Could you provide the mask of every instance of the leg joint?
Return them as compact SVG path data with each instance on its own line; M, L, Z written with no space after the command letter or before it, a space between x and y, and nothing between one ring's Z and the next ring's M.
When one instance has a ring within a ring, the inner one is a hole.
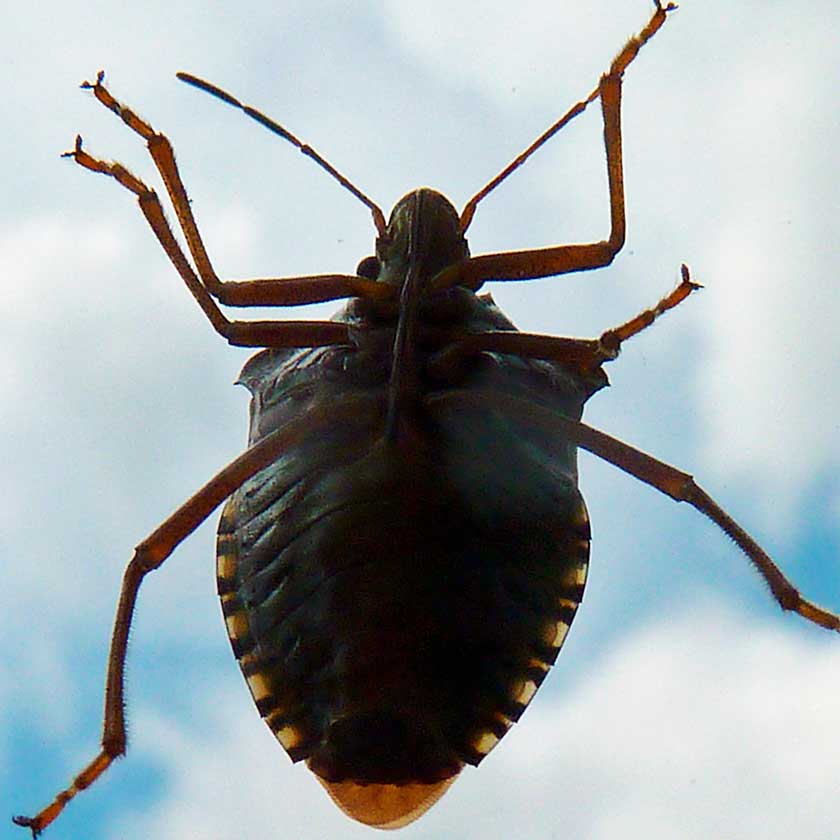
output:
M781 608L786 611L792 611L799 612L803 600L798 590L791 585L787 584L780 588L776 595Z

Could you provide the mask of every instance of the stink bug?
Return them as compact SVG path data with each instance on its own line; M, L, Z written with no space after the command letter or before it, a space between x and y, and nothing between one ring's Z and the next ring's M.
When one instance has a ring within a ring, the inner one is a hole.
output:
M761 572L781 606L829 629L838 629L838 618L803 600L763 551L686 475L579 422L584 404L606 381L602 366L616 357L622 344L687 297L695 287L684 269L682 283L651 309L591 341L519 334L487 298L475 295L485 280L523 280L609 265L625 240L619 103L623 72L673 8L658 6L647 27L623 49L597 87L457 213L440 194L422 188L400 200L387 224L379 208L314 152L268 118L193 76L182 77L240 108L314 158L371 208L378 233L376 255L361 261L357 273L226 283L217 279L204 249L167 139L113 98L100 77L86 87L145 140L166 184L195 265L195 271L172 235L155 194L123 167L92 158L78 141L71 157L88 169L110 175L134 194L159 241L215 329L233 344L266 348L250 361L241 375L253 394L249 448L140 544L125 574L109 660L102 750L67 789L37 816L15 820L37 833L51 823L75 794L95 781L125 749L123 674L130 621L140 583L201 521L226 500L218 537L217 577L229 638L260 713L293 760L304 760L347 814L369 825L394 828L420 816L446 789L465 764L478 764L526 708L560 650L584 592L590 537L585 506L577 489L576 447L583 447L708 516L730 535ZM611 209L611 235L602 242L470 258L464 236L478 202L534 150L597 98L603 111ZM352 296L339 318L333 322L229 321L215 305L285 305Z

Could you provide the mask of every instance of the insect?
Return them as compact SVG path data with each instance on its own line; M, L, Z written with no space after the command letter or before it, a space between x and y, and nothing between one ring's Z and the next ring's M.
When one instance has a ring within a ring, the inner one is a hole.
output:
M146 140L166 184L196 270L179 248L153 192L121 166L96 160L78 144L72 155L81 166L110 175L135 194L154 232L214 328L233 344L266 348L250 361L241 376L253 393L250 448L141 543L126 572L109 659L102 750L65 791L35 817L15 820L37 833L51 823L77 792L93 783L124 750L123 675L128 630L140 582L216 507L226 501L219 531L217 574L228 634L260 713L293 760L305 760L343 810L363 822L383 827L409 823L440 797L465 764L478 764L527 706L559 652L584 591L589 551L588 518L576 485L575 449L580 445L707 515L735 539L764 576L780 604L825 627L838 630L838 618L803 600L762 550L688 476L580 423L583 405L605 382L603 366L616 357L622 344L687 297L694 288L686 270L679 287L647 312L591 341L519 334L489 301L475 294L485 280L526 279L600 267L609 264L624 242L620 117L621 76L644 43L659 29L671 7L658 6L646 28L624 48L596 88L458 213L438 193L417 189L399 202L387 224L380 210L309 148L299 144L371 208L378 233L376 256L362 260L356 274L224 283L212 272L167 140L112 97L100 78L89 86L97 98ZM464 234L480 199L540 144L597 98L603 109L611 204L611 233L604 242L469 258ZM351 296L340 319L332 322L244 322L227 320L216 305L282 305ZM248 107L245 111L282 135L285 129ZM238 106L231 96L191 77L191 81Z

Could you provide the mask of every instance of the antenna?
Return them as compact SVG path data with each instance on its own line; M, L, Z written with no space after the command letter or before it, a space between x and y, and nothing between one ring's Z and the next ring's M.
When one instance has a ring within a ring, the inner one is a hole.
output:
M383 236L387 225L381 209L349 180L310 146L304 143L281 125L258 110L242 103L230 94L213 84L185 72L177 72L177 78L182 81L214 96L224 102L237 108L275 134L286 140L299 149L301 153L309 157L370 209L378 234Z
M477 204L514 171L518 168L534 153L575 117L584 111L588 105L600 95L600 88L595 88L587 98L577 103L552 125L506 167L468 201L461 214L459 222L460 233L464 233L472 220Z
M461 214L459 221L460 233L464 233L472 220L477 204L488 194L570 121L584 111L590 103L599 97L601 90L600 84L584 99L574 105L504 169L468 201ZM677 3L669 2L663 6L662 0L654 0L656 11L648 23L638 35L630 39L611 64L609 74L621 76L629 64L633 61L640 50L653 36L663 24L667 14L677 8Z

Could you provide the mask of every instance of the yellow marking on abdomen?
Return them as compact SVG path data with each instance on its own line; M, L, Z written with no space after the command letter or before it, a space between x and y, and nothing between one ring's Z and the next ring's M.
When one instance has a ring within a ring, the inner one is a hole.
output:
M499 742L500 738L492 732L488 731L485 731L472 742L472 746L480 755L487 755Z
M261 671L247 677L245 677L255 702L258 702L272 696L273 693L270 685L265 675Z
M233 640L243 640L249 633L249 625L247 616L244 611L239 611L225 618L225 621L229 636Z
M584 586L587 580L588 564L584 562L575 565L568 569L561 582L562 586L567 589L571 589ZM581 541L588 550L589 541Z
M231 552L219 552L217 555L217 576L220 580L229 581L235 578L237 568L238 554Z
M537 684L532 680L526 680L515 687L513 694L513 698L514 702L519 703L526 707L534 696L537 690Z
M544 629L542 639L547 645L553 648L560 648L564 642L570 626L564 621L559 620L557 621L548 623Z
M291 725L287 725L274 732L277 739L286 750L291 750L302 744L302 736L300 730L296 727Z

